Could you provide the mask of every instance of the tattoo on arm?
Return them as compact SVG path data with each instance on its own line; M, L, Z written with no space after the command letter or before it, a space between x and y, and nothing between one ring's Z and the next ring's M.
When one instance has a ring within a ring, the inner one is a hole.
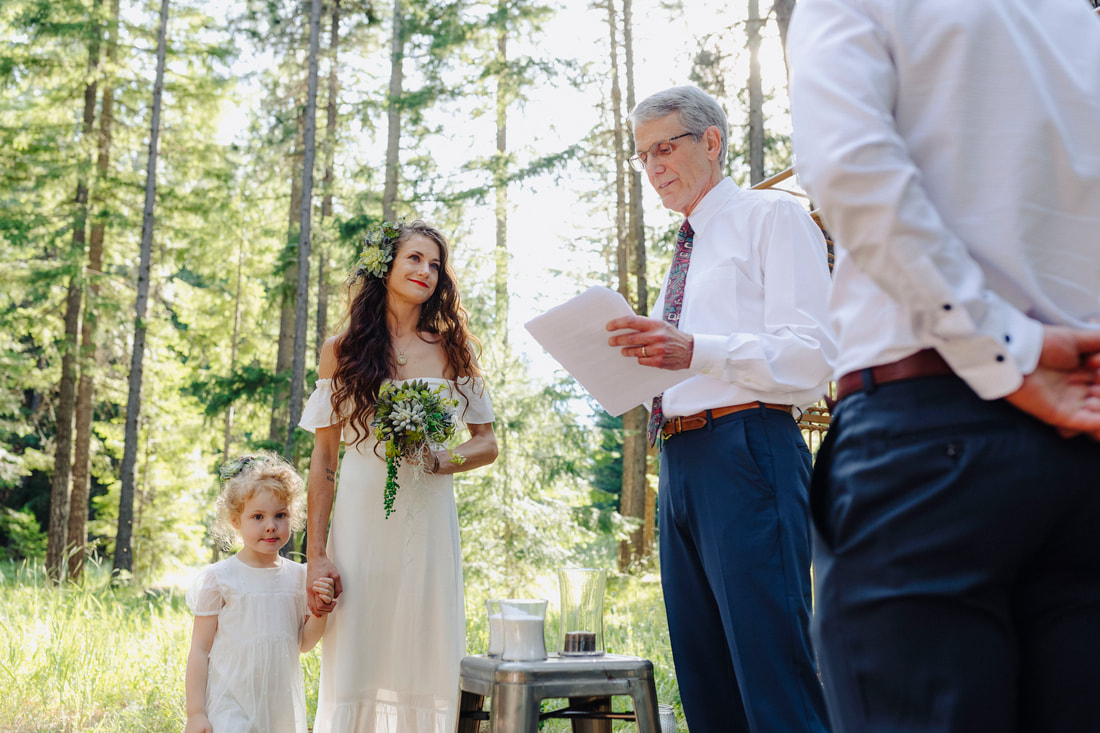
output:
M335 482L335 471L330 468L325 468L325 475L326 479L330 482Z

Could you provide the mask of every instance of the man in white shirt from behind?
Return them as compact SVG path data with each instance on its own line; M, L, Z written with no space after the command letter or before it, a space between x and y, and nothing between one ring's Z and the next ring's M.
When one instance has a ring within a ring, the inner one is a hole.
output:
M836 731L1100 731L1100 380L1100 21L1083 0L802 0L796 8L788 40L796 164L801 181L818 205L838 248L830 304L839 342L838 398L830 433L817 459L811 503L817 541L815 636L832 720Z
M691 370L695 375L664 393L654 414L663 430L659 495L661 574L678 685L687 721L693 733L825 733L826 711L809 640L810 588L810 546L808 512L809 453L791 409L814 403L825 393L835 349L827 321L828 264L824 237L806 210L787 192L741 190L724 172L728 126L724 112L714 100L695 87L675 87L647 97L632 112L636 151L631 165L645 173L666 207L683 215L684 251L688 251L686 277L675 259L650 318L630 317L609 321L607 330L631 329L608 341L645 366Z

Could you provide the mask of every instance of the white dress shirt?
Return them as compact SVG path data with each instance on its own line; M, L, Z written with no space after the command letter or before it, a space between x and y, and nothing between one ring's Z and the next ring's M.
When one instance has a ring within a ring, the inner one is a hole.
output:
M1100 21L1084 0L801 0L796 7L788 39L795 154L800 181L812 196L838 246L831 303L840 351L836 374L889 362L924 348L934 348L979 395L990 400L1013 392L1036 366L1042 343L1041 323L1100 328Z
M836 347L828 325L827 298L829 275L825 242L818 226L794 197L781 191L743 191L728 177L708 192L687 218L695 233L678 328L694 336L691 369L696 375L664 392L663 409L667 417L683 416L718 407L760 401L805 406L823 397ZM650 316L662 319L667 278Z

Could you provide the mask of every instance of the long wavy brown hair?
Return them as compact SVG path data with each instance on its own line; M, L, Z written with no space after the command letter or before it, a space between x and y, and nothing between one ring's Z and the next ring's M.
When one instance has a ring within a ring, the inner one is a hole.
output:
M354 277L348 287L347 327L337 338L334 344L337 361L332 380L334 411L348 421L356 437L351 445L357 445L369 436L371 418L383 380L397 376L397 362L387 323L387 285L385 279L362 273ZM417 328L440 339L447 362L446 378L453 379L481 377L474 350L480 355L480 342L468 331L468 314L461 304L454 271L449 262L449 249L445 236L439 231L421 220L399 224L400 233L394 251L395 256L410 236L420 234L437 243L440 253L440 264L436 289L430 298L423 304Z

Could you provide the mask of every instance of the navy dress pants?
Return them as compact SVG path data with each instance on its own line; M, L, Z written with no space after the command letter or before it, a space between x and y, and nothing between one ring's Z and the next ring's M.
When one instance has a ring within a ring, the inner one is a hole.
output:
M811 457L791 415L761 407L716 418L709 426L670 437L662 446L659 493L661 574L677 680L686 719L692 733L821 733L827 730L826 711L810 645L809 622L811 599L808 493Z
M1073 733L1100 730L1100 444L1085 437L1067 439L1001 400L983 401L953 375L892 382L845 398L834 413L830 431L817 459L811 499L816 538L817 606L813 629L834 729L840 733L910 732Z

